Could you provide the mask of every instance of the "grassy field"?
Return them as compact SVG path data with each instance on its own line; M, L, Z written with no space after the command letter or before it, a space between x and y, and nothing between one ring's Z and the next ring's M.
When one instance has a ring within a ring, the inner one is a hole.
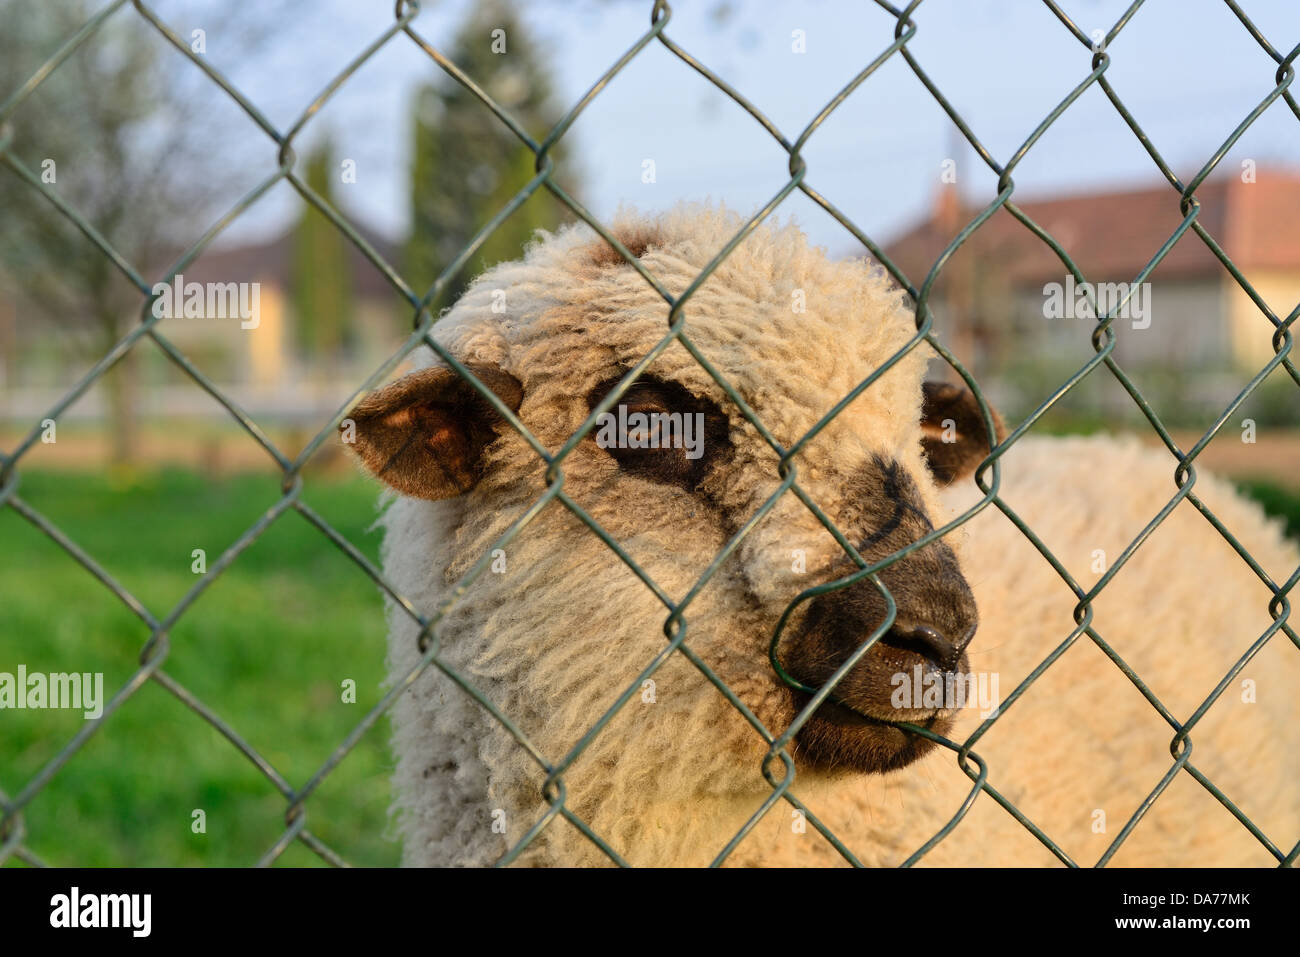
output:
M377 588L297 513L287 512L204 593L176 626L165 670L234 727L296 787L304 783L381 695L385 627ZM283 832L284 799L223 736L152 681L116 712L34 800L25 812L29 847L51 865L244 865L255 861ZM20 494L76 541L160 618L194 585L191 550L202 547L210 564L279 497L276 480L248 475L212 481L174 469L139 480L114 480L89 472L24 473ZM0 510L0 671L13 672L21 661L30 672L103 671L109 695L131 675L148 631L101 584L11 509ZM387 719L377 725L308 802L309 828L353 864L393 864L399 851L387 834L389 757ZM5 710L0 718L0 786L13 795L85 724L79 712ZM354 478L309 478L303 499L374 561L379 533L367 531L375 516L376 487ZM1242 484L1272 512L1286 516L1291 534L1300 537L1300 493L1267 483ZM317 864L316 856L297 843L280 859L287 864ZM347 678L356 682L357 703L343 703L341 688ZM193 811L206 812L206 834L192 832Z
M230 724L295 787L304 784L381 695L385 630L380 595L371 581L302 517L292 510L279 518L192 606L174 629L164 670ZM147 683L114 714L26 808L27 845L47 863L65 865L245 865L256 861L284 830L285 801L265 777L220 734L156 682ZM212 482L179 470L116 483L92 473L24 473L19 494L79 544L161 619L193 585L192 549L203 548L209 565L280 496L276 479L248 475ZM0 671L14 672L21 661L29 672L103 671L107 698L130 677L148 632L143 623L66 553L9 508L0 510ZM385 718L325 781L308 803L308 827L348 861L360 865L396 864L399 848L386 837L390 762ZM80 712L5 710L0 718L0 787L13 796L85 724ZM304 500L374 561L380 533L367 531L375 517L376 486L350 478L308 480ZM280 860L307 865L320 859L297 842ZM343 703L342 685L355 680L357 703ZM206 814L206 834L191 830L195 810Z
M1286 534L1291 538L1300 540L1300 489L1284 487L1272 481L1247 481L1238 482L1239 488L1248 495L1258 501L1268 514L1279 516L1285 521Z

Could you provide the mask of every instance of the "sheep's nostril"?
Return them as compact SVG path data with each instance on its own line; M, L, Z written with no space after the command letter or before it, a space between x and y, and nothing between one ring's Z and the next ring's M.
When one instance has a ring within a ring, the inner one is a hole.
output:
M881 642L893 647L912 652L938 665L942 670L948 671L955 670L963 647L955 644L933 627L926 625L917 625L908 627L895 627L881 638Z

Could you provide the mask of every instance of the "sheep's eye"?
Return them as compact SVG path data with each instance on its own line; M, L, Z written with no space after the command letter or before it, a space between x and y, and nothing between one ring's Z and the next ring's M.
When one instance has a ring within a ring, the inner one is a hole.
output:
M727 419L714 403L696 396L676 383L642 379L632 385L615 405L598 420L591 437L614 458L624 470L658 482L693 488L702 479L708 464L727 442ZM598 405L619 380L615 379L597 386L589 397L590 408Z
M626 414L626 421L616 413L614 419L621 427L619 448L627 450L655 450L670 448L673 435L671 410L661 405L638 405L622 404Z

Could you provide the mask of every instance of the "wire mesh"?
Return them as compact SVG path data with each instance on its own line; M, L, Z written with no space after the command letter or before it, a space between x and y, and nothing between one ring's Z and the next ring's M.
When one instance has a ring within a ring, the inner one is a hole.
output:
M654 0L645 33L609 67L540 143L470 77L414 29L417 0L397 0L393 23L347 65L284 132L277 128L224 74L194 52L142 1L115 0L98 11L0 105L0 160L77 227L141 293L140 321L40 418L57 420L114 364L146 337L228 412L282 472L282 497L234 542L165 616L157 617L89 554L19 494L19 463L41 436L36 424L13 450L0 454L0 502L40 530L120 600L150 630L136 669L102 709L13 796L0 791L0 859L44 864L28 846L23 811L56 775L147 682L157 683L207 722L251 762L285 801L285 829L256 863L273 864L296 840L334 866L348 863L307 827L309 799L406 689L429 667L441 671L494 717L545 772L545 811L497 863L510 863L561 816L618 865L626 862L566 804L565 773L648 678L674 654L684 655L744 717L769 746L761 770L772 792L713 860L720 865L764 815L782 800L797 808L849 863L860 863L849 848L791 792L796 767L788 749L795 735L843 676L893 623L896 605L877 573L892 563L948 533L992 504L1022 532L1076 596L1075 628L964 741L954 741L912 724L899 725L950 750L972 784L969 794L943 826L902 863L910 867L953 831L982 792L1006 810L1066 866L1077 863L989 781L987 764L973 748L998 719L1083 635L1096 644L1171 727L1171 764L1096 862L1104 867L1179 772L1191 775L1284 867L1295 863L1300 847L1280 848L1191 761L1191 731L1236 675L1280 631L1300 649L1287 596L1300 578L1300 568L1279 585L1194 492L1197 457L1257 386L1280 365L1299 387L1291 333L1300 305L1283 319L1274 313L1200 221L1197 189L1256 119L1279 98L1300 121L1300 107L1290 89L1300 45L1283 54L1265 37L1234 0L1223 0L1247 32L1277 65L1272 88L1186 184L1176 176L1107 78L1112 43L1146 2L1134 1L1100 40L1095 42L1052 0L1042 2L1090 55L1088 72L1004 163L996 161L907 46L919 30L912 16L923 0L901 7L875 0L895 21L892 39L791 139L747 99L667 35L673 10L665 0ZM936 281L949 258L1001 207L1047 245L1083 289L1092 288L1061 244L1014 202L1013 172L1052 124L1093 85L1101 89L1167 181L1183 221L1132 281L1136 290L1189 229L1205 244L1273 327L1273 355L1189 450L1184 452L1113 355L1117 337L1110 327L1129 297L1104 310L1089 295L1097 322L1090 339L1095 352L985 458L974 475L983 497L962 515L875 564L868 564L798 483L797 455L836 415L911 350L926 342L944 359L973 392L991 436L993 416L977 382L935 334L929 302ZM143 29L154 29L236 103L278 147L275 169L213 225L160 278L168 284L271 187L285 180L364 254L412 309L414 330L402 346L364 381L295 458L278 448L255 422L156 328L153 286L85 217L50 189L13 153L12 113L111 17L129 4ZM529 442L544 469L547 488L494 544L502 549L544 508L555 502L579 518L664 604L666 645L566 754L546 755L469 680L441 658L439 623L491 561L490 550L466 573L432 614L423 616L351 543L301 500L304 466L334 433L358 398L382 382L415 349L431 348ZM290 510L300 513L419 625L420 662L373 707L306 781L290 782L230 724L168 674L169 633L200 595L271 526ZM542 189L597 232L665 300L667 325L663 338L633 367L556 453L550 453L501 400L431 336L431 305L493 232L528 198ZM421 296L348 221L295 173L294 139L359 68L391 43L410 41L489 110L535 155L535 176L482 227ZM916 332L905 345L849 393L789 449L781 446L746 402L691 342L685 309L693 294L736 247L796 189L826 211L878 259L915 302ZM788 155L788 180L713 258L682 293L674 297L589 211L555 182L551 151L608 83L650 44L657 42L708 80L763 127ZM716 556L686 595L676 603L564 489L563 461L642 372L674 342L687 349L779 457L780 485ZM951 240L918 284L906 277L877 244L809 183L802 148L836 109L892 57L901 57L997 179L997 194ZM1091 589L1084 589L1000 495L1000 458L1062 397L1101 366L1121 384L1174 459L1175 492ZM1185 722L1178 719L1092 626L1094 601L1159 524L1184 499L1197 508L1271 592L1271 623ZM786 609L770 641L771 663L783 679L812 697L786 730L773 735L687 643L687 609L748 532L789 492L805 505L859 567L853 575L803 591ZM822 688L805 687L782 670L776 650L785 623L801 602L865 579L879 589L889 608L887 618Z

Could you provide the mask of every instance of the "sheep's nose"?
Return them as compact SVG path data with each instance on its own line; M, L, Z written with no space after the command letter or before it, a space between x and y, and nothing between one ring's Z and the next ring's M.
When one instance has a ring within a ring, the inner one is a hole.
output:
M973 627L956 641L952 640L935 627L928 624L896 626L879 639L883 643L902 650L910 651L932 662L945 671L955 670L962 652L973 636Z

